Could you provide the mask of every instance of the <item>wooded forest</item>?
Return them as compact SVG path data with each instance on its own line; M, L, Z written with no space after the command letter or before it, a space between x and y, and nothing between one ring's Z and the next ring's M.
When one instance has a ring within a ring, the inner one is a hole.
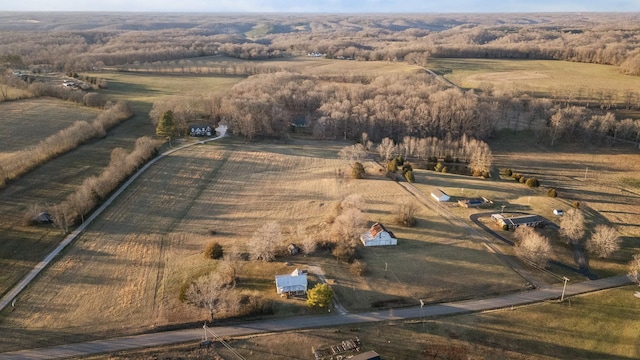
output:
M640 119L618 119L609 111L617 106L633 109L640 109L640 92L626 92L623 105L617 94L601 91L593 102L581 103L577 94L561 92L549 99L514 91L487 89L480 91L464 90L439 82L425 72L402 75L345 76L328 78L296 73L274 66L245 62L202 67L192 59L221 56L249 60L295 57L312 54L340 60L403 62L423 66L429 58L482 58L563 60L617 66L622 74L640 75L640 13L530 14L396 14L380 15L280 14L258 15L106 13L0 13L0 66L6 70L1 83L17 87L12 71L86 73L98 70L130 71L139 67L164 71L229 74L249 77L224 95L180 96L155 103L149 115L154 125L165 110L173 110L178 132L185 135L188 123L227 121L232 132L249 138L284 135L294 120L303 118L311 133L320 138L358 139L365 131L374 142L387 137L399 142L404 136L450 138L470 137L487 140L498 128L535 129L540 140L549 139L552 146L560 140L608 143L621 140L637 143L640 139ZM52 96L38 84L22 85L34 94ZM77 102L100 103L99 99L85 99ZM97 81L96 87L108 86L103 82Z

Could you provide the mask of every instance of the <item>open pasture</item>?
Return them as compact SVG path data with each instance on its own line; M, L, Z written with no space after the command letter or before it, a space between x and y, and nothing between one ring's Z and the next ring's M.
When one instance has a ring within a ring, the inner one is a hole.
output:
M0 157L9 153L21 150L35 145L43 139L68 127L77 121L92 121L98 115L99 110L78 105L73 103L51 98L39 98L37 99L29 99L7 102L0 102Z
M366 202L366 217L370 222L383 221L400 237L399 246L392 248L362 249L362 258L370 267L370 274L360 279L349 275L348 264L337 262L322 251L310 257L288 256L269 263L241 262L239 288L248 292L259 292L261 296L274 302L275 317L309 313L301 301L280 299L275 293L272 277L299 268L319 266L333 284L340 302L351 311L391 306L418 304L420 298L430 302L490 295L522 289L524 281L481 246L465 239L464 234L425 209L419 213L420 227L402 230L389 223L396 202L410 199L398 184L379 175L360 181L336 178L337 169L348 170L348 163L335 159L341 143L313 142L290 144L245 144L231 138L216 144L208 144L179 151L156 164L129 188L32 287L21 296L15 311L4 313L0 331L15 334L0 340L0 349L7 350L28 347L35 342L42 346L107 336L143 332L157 327L199 322L207 318L206 312L181 303L177 297L181 287L195 277L216 268L218 262L204 259L203 252L207 242L217 241L227 250L246 251L246 242L258 228L270 221L278 221L284 233L284 244L297 240L292 235L299 224L321 237L327 230L325 221L334 211L336 202L353 193L362 194ZM319 145L324 151L314 151Z
M576 200L582 209L585 213L586 229L584 240L588 239L597 225L602 224L616 227L623 241L622 248L611 260L590 259L590 265L597 274L604 276L624 273L628 261L637 248L640 235L640 188L635 180L640 177L640 154L637 149L626 147L577 148L572 145L562 145L551 148L535 142L534 136L527 132L515 133L504 131L491 144L494 156L494 177L490 180L452 174L443 174L427 170L415 170L416 187L428 195L434 189L440 189L451 196L453 200L483 196L495 202L490 209L463 209L453 203L443 204L457 216L466 220L471 213L488 212L500 212L503 204L505 212L524 212L538 214L559 225L560 219L553 213L553 209L569 209ZM498 175L499 171L508 168L527 177L537 177L542 185L537 189L530 189L526 185ZM557 246L554 260L572 263L572 256L565 246ZM557 198L547 197L547 190L554 187L559 193ZM552 241L562 242L555 233L550 231Z
M288 71L311 75L330 77L345 77L358 76L373 77L393 73L407 73L424 71L422 67L401 62L377 61L363 61L330 59L319 57L300 56L285 58L278 58L267 60L244 60L222 56L211 56L186 59L178 61L164 61L156 63L124 66L128 71L135 73L176 74L200 74L199 76L209 76L209 74L225 74L230 76L247 72L251 73L262 69L272 71Z
M149 104L149 110L153 102L165 96L175 95L188 96L200 96L209 95L226 89L247 77L243 76L205 76L152 74L129 72L100 72L98 76L106 79L108 83L108 88L101 91L107 96L118 99L135 102L139 101L144 102Z
M582 100L586 99L597 100L602 92L611 92L619 102L623 102L625 92L636 92L640 85L640 78L633 76L623 75L618 67L605 65L549 60L516 60L494 59L467 59L433 58L428 61L427 66L462 88L469 88L480 89L489 86L495 89L501 89L518 90L548 96L565 96L570 93L572 98Z
M162 97L181 93L195 95L187 89L208 93L222 91L241 79L229 77L220 78L153 76L122 73L105 73L97 76L108 78L109 88L100 92L110 100L125 100L134 108L135 115L109 131L106 137L89 142L38 167L0 190L0 230L3 240L0 244L0 294L4 293L50 251L63 237L62 232L50 225L33 227L23 225L23 218L30 209L37 208L41 210L62 200L88 177L98 174L109 162L112 150L118 146L131 151L137 138L154 134L154 129L147 116L154 101ZM37 143L45 137L67 127L77 120L93 120L100 110L80 106L69 102L46 98L0 103L0 156Z

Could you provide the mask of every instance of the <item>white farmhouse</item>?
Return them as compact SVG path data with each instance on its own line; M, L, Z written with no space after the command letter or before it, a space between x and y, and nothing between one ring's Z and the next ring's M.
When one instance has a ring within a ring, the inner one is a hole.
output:
M291 274L280 275L276 275L275 278L277 293L283 295L302 295L306 294L308 285L307 278L307 274L299 269L295 269Z

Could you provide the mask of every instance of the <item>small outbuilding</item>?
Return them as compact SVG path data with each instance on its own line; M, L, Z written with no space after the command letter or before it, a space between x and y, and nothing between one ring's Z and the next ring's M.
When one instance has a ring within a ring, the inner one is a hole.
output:
M383 225L379 223L375 223L366 233L362 234L360 238L364 246L368 247L371 246L384 246L397 245L397 239L392 232L388 231Z
M436 201L441 202L446 202L450 200L450 197L440 189L436 189L431 192L431 195Z
M302 295L306 294L308 285L307 278L307 274L299 269L295 269L292 273L284 275L276 275L275 278L277 293L279 294L288 296L293 295Z

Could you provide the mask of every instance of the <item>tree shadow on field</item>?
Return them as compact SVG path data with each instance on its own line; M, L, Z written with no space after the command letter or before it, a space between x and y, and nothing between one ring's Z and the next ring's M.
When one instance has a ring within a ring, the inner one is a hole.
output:
M152 96L157 95L162 93L157 90L153 90L144 85L131 83L127 83L120 81L110 80L108 86L108 90L105 91L106 94L113 95L135 94Z

